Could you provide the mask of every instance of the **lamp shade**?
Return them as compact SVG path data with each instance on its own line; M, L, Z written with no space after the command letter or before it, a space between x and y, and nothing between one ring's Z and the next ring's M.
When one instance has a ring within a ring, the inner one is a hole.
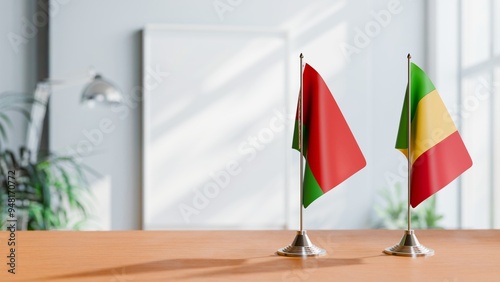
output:
M93 104L93 102L100 102L112 104L121 103L122 101L122 96L119 90L111 83L107 80L103 79L101 75L97 74L91 82L87 85L83 91L81 99L82 103L89 103Z

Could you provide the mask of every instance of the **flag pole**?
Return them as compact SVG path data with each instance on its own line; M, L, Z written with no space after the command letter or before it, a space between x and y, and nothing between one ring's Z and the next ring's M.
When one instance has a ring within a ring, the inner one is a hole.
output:
M300 173L299 171L300 179L300 201L299 205L300 213L300 232L304 231L303 230L303 199L304 195L303 190L303 183L304 163L303 165L305 155L303 152L303 126L304 122L303 111L303 101L304 103L303 94L303 55L301 52L300 57L300 82L299 105L299 125L298 129L299 133L299 152L301 153L300 158Z
M300 161L300 170L299 174L300 184L300 203L299 207L300 211L300 228L297 232L293 242L289 245L278 250L277 254L281 256L299 257L320 256L325 255L326 251L314 245L310 240L307 234L307 231L303 229L303 201L304 193L303 189L304 171L304 161L305 155L303 152L303 123L304 119L303 112L303 105L304 101L303 92L303 54L301 53L299 57L300 59L300 86L298 106L298 113L299 115L298 126Z
M408 174L408 192L407 215L407 222L408 226L407 230L411 232L411 208L410 204L411 188L411 181L412 159L411 161L412 156L411 151L412 153L411 142L412 131L411 124L411 79L411 55L412 54L408 53L407 58L408 64L407 62L408 86L408 103L407 101L408 109L408 113L407 117L408 119L407 146Z
M412 160L412 148L411 144L412 132L411 122L412 124L411 114L412 110L411 105L411 56L408 52L407 58L408 62L408 66L407 99L408 97L407 106L407 115L408 121L407 130L408 128L407 137L407 148L408 170L408 193L407 216L407 229L399 244L386 248L383 252L390 255L413 257L430 256L434 255L434 250L425 247L424 245L420 244L414 232L411 228L411 182Z

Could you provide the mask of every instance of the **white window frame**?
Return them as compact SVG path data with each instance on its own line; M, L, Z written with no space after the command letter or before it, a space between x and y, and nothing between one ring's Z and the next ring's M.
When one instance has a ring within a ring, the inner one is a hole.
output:
M488 189L489 197L489 202L484 204L488 214L488 226L471 224L469 219L465 225L464 215L466 207L471 205L469 198L464 195L464 185L461 177L450 185L455 187L443 190L438 197L439 211L445 215L445 228L500 228L500 178L497 173L500 168L500 136L498 128L500 124L500 99L494 96L500 95L500 81L498 81L500 74L495 74L495 68L500 68L500 54L495 55L495 46L494 37L497 32L494 20L495 4L498 11L499 4L493 0L489 0L490 10L490 34L491 42L488 60L466 67L462 67L462 58L463 48L462 44L463 28L462 16L466 11L462 8L465 0L445 0L435 1L427 0L427 35L428 73L433 79L446 105L450 108L461 109L464 95L462 84L463 80L479 73L488 72L491 76L490 82L492 92L490 103L490 129L491 135L490 148L492 155L489 165L489 178L490 187L480 189ZM460 132L464 133L462 126L461 116L457 115L456 122ZM472 187L467 187L470 191Z

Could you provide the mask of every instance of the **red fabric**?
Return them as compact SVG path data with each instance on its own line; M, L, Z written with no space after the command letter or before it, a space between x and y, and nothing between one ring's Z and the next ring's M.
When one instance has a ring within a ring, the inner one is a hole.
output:
M342 182L361 169L366 165L365 159L344 117L326 84L318 72L306 63L303 74L304 116L304 125L308 134L305 138L306 150L307 155L306 158L311 171L323 192L327 192Z
M465 171L472 166L472 160L457 130L456 131L433 147L428 150L424 153L414 162L412 166L410 200L411 206L415 207L423 201L447 185Z

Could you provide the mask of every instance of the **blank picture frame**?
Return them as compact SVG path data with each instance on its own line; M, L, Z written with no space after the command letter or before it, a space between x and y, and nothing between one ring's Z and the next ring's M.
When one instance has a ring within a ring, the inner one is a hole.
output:
M281 229L286 227L288 210L288 195L287 180L293 119L287 106L289 102L289 46L286 32L277 30L216 26L149 25L143 31L143 107L142 111L143 199L143 229Z

